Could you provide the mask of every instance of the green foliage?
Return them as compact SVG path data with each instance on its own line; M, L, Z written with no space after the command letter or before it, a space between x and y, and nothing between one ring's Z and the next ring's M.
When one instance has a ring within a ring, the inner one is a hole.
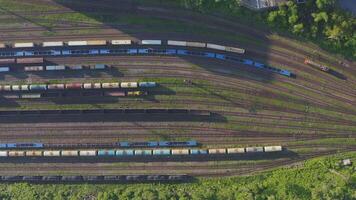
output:
M335 52L341 53L351 58L356 59L356 47L355 43L356 37L356 19L346 12L338 9L336 0L325 0L307 1L307 3L298 5L294 1L290 0L285 5L281 5L278 10L267 13L267 21L269 25L282 31L289 31L296 35L306 37Z
M341 159L347 158L356 159L356 152L351 152L346 154L315 159L308 161L302 166L290 168L283 168L275 170L259 175L244 177L240 177L216 179L204 179L193 183L179 184L145 184L89 185L85 184L81 185L34 185L22 183L20 184L4 184L0 185L0 199L5 200L21 200L25 199L48 200L52 199L57 200L65 199L69 200L82 199L113 200L158 200L175 199L186 200L190 199L203 200L213 200L217 199L230 200L238 199L245 200L275 200L279 199L288 200L294 200L298 199L302 200L337 199L356 199L356 179L355 166L340 166Z
M239 0L170 0L169 2L173 2L187 8L201 12L212 14L218 13L227 16L238 18L239 21L244 21L250 24L256 24L260 25L267 24L274 29L282 33L290 33L301 38L310 40L333 52L339 53L352 59L356 59L356 19L349 13L338 8L336 0L307 0L305 4L297 4L295 0L290 0L286 3L279 6L277 10L266 11L261 13L250 11L239 6Z

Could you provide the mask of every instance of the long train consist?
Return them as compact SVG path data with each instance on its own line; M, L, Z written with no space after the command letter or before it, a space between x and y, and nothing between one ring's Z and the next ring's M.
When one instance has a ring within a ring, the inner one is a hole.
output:
M45 84L33 84L11 85L0 85L0 91L36 91L57 90L62 90L83 89L116 89L120 88L124 89L137 88L148 88L155 87L157 86L156 82L110 82L102 83L98 82L96 83L67 83Z
M86 41L85 39L80 41L69 41L65 42L61 41L43 42L38 44L32 43L34 42L17 43L5 45L4 43L0 44L0 48L12 47L13 48L32 48L36 46L47 47L52 47L75 46L104 46L108 44L113 45L130 45L134 44L147 45L169 45L189 47L205 48L219 50L236 53L243 54L245 53L245 49L234 47L219 45L217 44L198 42L182 41L168 40L164 42L161 40L142 40L136 43L131 40L90 40Z
M235 148L216 148L204 149L200 148L168 149L110 149L101 149L97 150L92 149L86 150L8 150L0 151L0 157L91 157L96 156L100 157L111 156L123 157L134 156L171 156L204 155L212 155L235 154L262 153L279 152L283 151L282 146L266 146L264 147L257 147Z
M193 140L188 140L190 141L158 141L138 142L119 142L112 144L106 144L106 146L115 147L120 147L124 148L133 147L193 147L198 145L197 141ZM29 149L46 148L50 148L54 146L51 144L37 143L0 143L0 149ZM61 146L56 144L55 146Z
M186 174L178 175L162 175L115 175L95 176L91 175L89 176L79 176L81 175L73 176L52 175L42 176L0 176L0 182L19 182L42 183L80 183L84 182L89 183L107 183L116 182L120 183L133 182L167 182L165 181L172 182L179 182L190 181L194 178Z
M253 68L262 69L279 74L290 77L294 77L296 75L287 70L280 69L261 63L248 59L243 59L229 55L219 53L211 52L203 52L192 50L183 49L179 49L143 48L112 48L118 45L128 45L133 43L129 39L130 43L123 39L123 42L116 43L111 41L111 48L105 48L83 49L61 49L53 50L55 49L48 50L44 49L38 50L27 50L7 52L0 52L0 57L19 56L67 56L71 55L75 56L84 55L116 55L120 54L127 55L175 55L183 56L187 55L194 56L200 56L210 58L215 58L221 60L227 60L241 64L253 67ZM215 50L219 50L227 52L240 53L245 51L238 50L238 48L206 43L168 40L169 46L182 47L187 47L206 48ZM142 40L139 44L144 45L158 46L162 45L162 40ZM93 46L93 44L89 45L88 41L72 41L72 43L67 42L69 47L84 46Z

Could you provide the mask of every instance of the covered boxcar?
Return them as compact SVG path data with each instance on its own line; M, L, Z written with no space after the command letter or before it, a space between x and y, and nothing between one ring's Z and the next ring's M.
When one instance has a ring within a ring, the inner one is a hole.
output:
M112 82L114 83L102 83L102 88L107 89L116 88L120 88L120 83L116 82Z
M161 40L142 40L141 43L143 45L161 45L162 44Z
M227 148L227 153L230 154L241 153L245 153L245 148Z
M224 148L220 149L210 149L208 150L209 154L226 154L226 149L222 149Z
M45 156L51 157L54 156L60 156L61 155L61 151L54 150L52 151L44 151L43 154Z
M138 83L136 82L122 82L120 85L121 88L137 88L138 87Z
M187 42L185 41L180 41L168 40L167 43L168 45L181 46L187 46Z
M278 152L282 151L282 146L265 146L264 149L265 152Z
M252 153L263 152L263 147L246 147L246 152L248 153Z
M130 45L132 43L131 40L111 40L111 44L114 45Z
M67 83L66 85L65 83L65 88L68 89L82 89L82 83Z
M44 67L42 66L25 66L24 69L24 71L43 71Z
M13 47L16 48L21 48L30 47L34 47L34 43L30 42L26 42L24 43L14 43Z
M46 42L43 42L42 45L44 47L53 47L64 46L64 42L62 41L50 41Z
M116 150L116 156L133 156L134 154L134 150L130 149L126 149L124 150Z

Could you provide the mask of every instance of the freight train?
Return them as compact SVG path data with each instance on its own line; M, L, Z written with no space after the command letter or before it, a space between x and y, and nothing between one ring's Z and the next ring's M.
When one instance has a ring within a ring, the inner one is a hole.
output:
M120 88L124 89L137 88L148 88L155 87L157 86L156 82L107 82L101 83L97 82L99 83L68 83L46 84L33 84L11 85L0 85L0 91L37 91L58 90L62 90L83 89L87 90L90 89L116 89Z
M0 43L0 48L10 47L15 48L32 48L36 46L47 47L52 47L75 46L105 46L109 44L112 45L131 45L136 43L131 40L108 40L110 41L104 40L82 40L80 41L69 41L65 42L61 41L43 42L38 44L32 43L34 42L18 43L10 44L6 45L2 43L2 46ZM196 42L184 41L168 40L164 42L161 40L141 40L135 44L146 45L164 45L162 44L169 45L177 46L192 47L205 48L219 50L236 53L243 54L245 53L245 49L234 47L226 46L210 43ZM32 53L27 53L30 54ZM35 55L37 54L32 54Z
M131 182L167 182L165 181L172 182L181 182L190 181L194 178L185 174L179 175L164 175L158 174L160 175L114 175L96 176L90 175L92 176L64 176L60 175L36 176L0 176L0 182L19 182L42 183L83 183L81 182L90 183L105 183L118 182L122 183Z
M282 146L266 146L264 147L257 147L235 148L218 148L204 149L200 148L168 149L130 149L103 149L95 150L97 149L79 150L8 150L0 151L0 157L91 157L95 156L102 157L114 156L118 157L137 156L169 156L206 155L242 154L257 153L263 153L280 152L283 150Z
M87 46L91 47L91 49L68 49L56 50L52 49L48 50L45 49L29 51L20 51L0 52L0 57L19 56L66 56L70 55L74 56L83 55L115 55L119 54L136 55L146 54L155 55L177 55L182 56L186 55L195 56L200 56L210 58L215 58L221 60L226 60L253 67L254 68L266 70L275 73L294 78L296 75L287 70L280 69L248 59L243 59L229 55L212 52L202 52L193 50L179 49L188 47L197 48L205 48L213 50L223 51L229 53L236 53L241 54L245 53L245 50L239 48L220 45L209 43L196 42L180 41L168 40L165 45L177 47L172 49L151 48L113 48L119 46L125 46L133 44L133 41L129 40L113 40L109 41L102 40L101 42L79 41L70 41L66 43L68 47ZM159 46L164 45L162 40L141 40L138 44L142 45ZM59 44L61 48L65 46L64 42L58 42L51 46L50 44L42 45L44 47L51 47L56 48ZM4 66L4 72L9 69ZM102 47L105 41L105 48ZM93 47L98 44L97 48ZM106 44L112 44L109 46Z
M197 141L193 140L188 140L190 141L159 141L139 142L118 142L114 144L110 144L111 147L119 147L123 148L134 147L193 147L198 145ZM12 149L41 148L50 148L54 147L50 144L38 143L0 143L0 149ZM57 144L54 146L62 146ZM108 144L105 145L108 146Z

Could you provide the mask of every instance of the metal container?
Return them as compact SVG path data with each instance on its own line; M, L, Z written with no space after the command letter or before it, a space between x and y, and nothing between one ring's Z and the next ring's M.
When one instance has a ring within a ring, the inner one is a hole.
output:
M35 63L43 63L44 61L45 60L41 57L37 57L33 58L17 58L16 61L18 64L22 64Z
M61 155L61 152L59 151L44 151L43 154L45 156L56 156L56 157Z
M116 88L120 88L120 84L117 82L113 82L115 83L102 83L102 88L107 89Z
M203 154L208 154L208 150L204 149L191 149L190 152L190 154L194 155Z
M282 151L282 146L265 146L264 149L265 152L278 152Z
M65 88L68 89L82 89L82 83L67 83L66 85L65 83Z
M65 84L48 84L48 89L51 90L61 90L65 89Z
M130 149L127 149L123 150L117 150L116 152L116 156L130 156L134 155L134 150Z
M78 156L79 155L79 151L77 150L62 150L61 153L62 156Z
M10 68L8 67L0 67L0 73L3 72L9 72L10 70Z
M115 150L98 150L98 156L114 156L115 154Z
M209 154L226 154L226 149L210 149L208 150Z
M136 155L140 155L143 156L152 155L152 150L138 150L140 149L134 151L135 156Z
M108 65L102 64L95 64L94 67L94 69L105 69L107 66Z
M43 42L42 45L44 47L51 47L64 46L64 42L60 41L52 41L48 42Z
M26 156L43 156L43 151L26 151Z
M246 152L248 153L252 153L263 152L263 147L246 147Z
M187 42L185 41L180 41L168 40L167 43L168 45L181 46L187 46Z
M26 71L43 71L43 66L25 66L24 69Z
M21 86L19 85L12 85L12 91L20 91L21 90Z
M50 71L53 70L65 70L65 66L63 65L55 65L51 66L46 66L46 70Z
M206 43L196 42L187 42L187 44L186 42L187 46L191 47L195 47L202 48L206 47Z
M9 157L24 157L26 155L25 152L26 151L9 151L8 154Z
M214 44L210 43L208 43L207 42L206 47L212 49L225 51L226 49L226 47L221 45Z
M16 60L14 59L0 59L0 64L12 64L16 63Z
M41 98L41 94L21 94L21 98L26 99L32 99Z
M189 149L172 149L172 151L171 149L172 155L189 155Z
M171 150L169 149L154 149L153 151L153 155L171 155Z
M8 151L0 151L0 157L7 157L8 155Z
M132 43L131 40L111 40L111 44L114 45L130 45Z
M105 96L119 97L126 96L125 92L105 92Z
M13 47L16 48L32 47L34 47L34 43L28 42L26 43L14 43Z
M29 88L31 90L47 90L47 85L45 84L33 84L35 85L30 85Z
M21 85L21 91L29 91L29 85Z
M245 153L245 148L228 148L227 151L228 154L243 153Z
M137 88L138 87L138 83L136 82L122 82L120 85L121 88Z
M161 45L162 41L161 43L161 40L142 40L141 43L143 45Z
M156 82L140 82L139 85L139 87L156 87L157 86Z
M97 155L97 151L95 150L80 150L79 153L80 156L96 156Z
M91 41L87 41L87 45L106 45L106 40L89 40Z
M245 53L245 49L233 47L226 47L226 49L224 50L235 53L244 54Z
M88 42L86 41L68 41L67 45L68 43L68 46L83 46L88 45Z

